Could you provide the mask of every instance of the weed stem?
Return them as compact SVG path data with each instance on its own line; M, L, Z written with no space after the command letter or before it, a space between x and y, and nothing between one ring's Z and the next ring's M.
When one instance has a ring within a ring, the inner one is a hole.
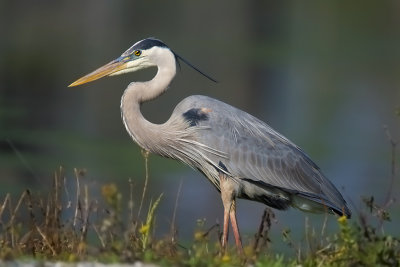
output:
M142 207L144 200L147 189L148 181L149 177L148 162L149 155L149 151L145 150L142 150L142 156L144 157L145 161L145 182L142 195L138 212L138 218L139 218L141 213Z

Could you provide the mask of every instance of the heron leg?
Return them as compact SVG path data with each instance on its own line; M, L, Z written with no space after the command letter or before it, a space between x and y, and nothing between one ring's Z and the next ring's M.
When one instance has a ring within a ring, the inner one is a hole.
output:
M221 172L219 175L220 179L220 184L221 196L224 208L223 236L222 237L222 248L224 252L226 251L228 239L229 223L229 218L230 218L235 238L236 243L239 253L242 253L243 250L237 223L236 216L235 198L236 194L236 190L237 184L225 174Z
M226 209L224 205L224 213L223 228L222 245L222 249L225 253L226 249L228 240L229 230L229 210Z
M235 198L232 202L230 213L230 218L233 231L235 239L236 246L239 253L243 255L243 248L242 244L239 230L236 217L236 203Z
M221 197L223 203L224 209L223 231L222 240L222 249L225 253L226 249L228 240L229 230L229 216L232 203L233 195L233 191L231 186L229 186L229 182L228 179L224 173L220 173L219 175L220 179L220 183Z

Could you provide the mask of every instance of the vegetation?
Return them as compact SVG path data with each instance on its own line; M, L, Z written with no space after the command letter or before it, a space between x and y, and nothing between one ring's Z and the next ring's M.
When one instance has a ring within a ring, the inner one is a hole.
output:
M324 232L318 234L306 224L306 244L298 245L290 238L290 230L283 231L282 238L297 253L292 258L270 252L269 247L270 242L269 233L274 216L273 211L267 208L262 216L257 234L250 240L246 240L245 256L238 255L234 247L230 247L226 253L221 253L220 238L221 234L219 225L207 226L203 220L198 221L192 244L186 247L181 245L177 239L173 218L171 232L167 237L157 238L154 233L157 208L162 198L161 194L155 201L151 201L144 219L140 220L147 187L148 173L147 163L148 155L143 153L146 163L146 180L138 211L134 210L133 183L129 181L131 193L127 207L122 206L122 195L115 184L106 184L101 187L100 197L90 197L88 185L83 182L85 171L75 169L74 194L62 168L55 172L52 189L46 197L31 194L29 190L23 191L16 204L8 193L0 204L0 259L9 260L25 258L39 260L58 260L72 262L84 260L88 261L115 262L132 262L138 260L168 266L237 266L242 265L269 266L374 266L400 266L400 237L387 234L383 231L384 222L390 221L388 209L394 201L389 191L384 205L378 205L372 197L364 198L365 207L355 215L356 219L350 221L345 217L338 217L339 232L329 235ZM395 149L396 143L392 141L393 155L391 185L395 178Z

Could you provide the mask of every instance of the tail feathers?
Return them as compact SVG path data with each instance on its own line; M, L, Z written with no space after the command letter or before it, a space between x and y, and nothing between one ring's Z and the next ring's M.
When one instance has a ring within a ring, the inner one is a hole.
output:
M341 216L345 215L347 218L351 218L351 212L347 205L346 201L342 197L339 192L332 195L331 200L325 195L299 191L291 189L283 188L278 186L274 186L264 182L264 181L241 178L243 180L256 185L261 188L265 188L265 193L263 194L254 195L251 197L244 195L242 197L262 202L271 207L283 210L291 206L295 207L303 211L310 212L321 213L328 212L340 215ZM281 192L288 197L283 199L278 193L275 198L271 193L277 190ZM334 204L339 203L341 204Z
M351 212L346 203L343 199L341 206L336 205L330 201L325 198L318 195L300 192L298 192L293 195L292 201L292 205L302 210L313 212L326 212L327 210L340 216L346 216L347 218L351 218Z

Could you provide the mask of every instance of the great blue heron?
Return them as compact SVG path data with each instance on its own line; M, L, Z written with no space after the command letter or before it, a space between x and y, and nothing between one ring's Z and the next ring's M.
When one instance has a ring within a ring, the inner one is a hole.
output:
M130 83L125 90L121 100L121 110L123 122L132 139L142 148L152 153L178 160L200 171L220 191L224 209L222 247L226 248L228 236L228 224L230 219L238 250L243 251L236 218L236 197L262 202L271 207L282 210L292 206L304 211L317 212L329 212L350 217L351 212L341 194L335 187L322 173L319 168L300 148L262 121L245 112L218 100L206 96L196 95L187 97L176 106L170 118L164 124L153 124L145 119L140 110L141 104L157 97L165 91L176 74L176 63L180 59L210 79L212 79L178 55L163 42L153 38L147 38L136 43L116 59L72 83L70 87L90 82L105 76L117 75L151 67L158 67L158 72L150 81Z

